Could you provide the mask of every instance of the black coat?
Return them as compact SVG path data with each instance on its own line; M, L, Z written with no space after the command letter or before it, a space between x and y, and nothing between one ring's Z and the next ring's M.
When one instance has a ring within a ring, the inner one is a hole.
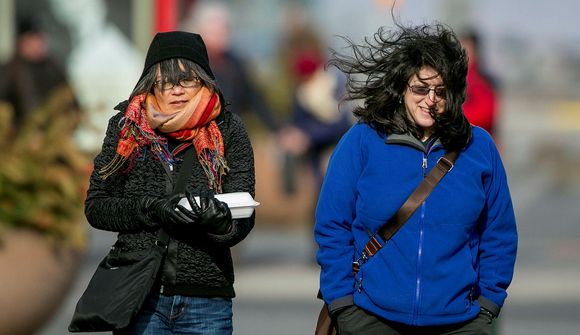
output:
M159 197L171 193L174 181L181 168L183 152L176 156L173 171L164 163L148 154L140 155L128 172L123 172L123 168L103 181L97 172L115 156L123 113L119 113L110 119L102 150L94 159L94 170L90 178L90 185L85 203L85 213L90 225L98 229L118 232L118 237L115 247L122 252L140 250L150 248L156 237L159 226L143 211L140 201L143 197ZM229 233L220 236L209 234L200 229L193 229L187 233L172 234L164 269L156 288L165 294L177 294L195 296L211 296L234 297L233 287L234 277L230 248L245 238L254 226L254 215L250 219L233 219L233 228ZM230 170L223 180L223 192L247 192L255 196L255 177L253 152L247 132L240 118L229 111L224 111L216 120L223 137L225 148L225 157ZM189 178L186 188L194 194L202 194L209 190L206 176L199 162L194 160L193 175ZM169 143L169 148L173 149L178 143ZM125 103L120 105L120 110L124 110Z

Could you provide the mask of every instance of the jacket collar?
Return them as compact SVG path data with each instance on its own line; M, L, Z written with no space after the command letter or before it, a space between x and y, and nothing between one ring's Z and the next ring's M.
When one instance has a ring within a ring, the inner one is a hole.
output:
M417 149L421 151L426 151L425 145L419 140L413 136L407 133L407 134L389 134L385 140L385 144L397 144L410 146ZM430 145L431 148L442 147L442 144L439 138L436 138L434 143Z

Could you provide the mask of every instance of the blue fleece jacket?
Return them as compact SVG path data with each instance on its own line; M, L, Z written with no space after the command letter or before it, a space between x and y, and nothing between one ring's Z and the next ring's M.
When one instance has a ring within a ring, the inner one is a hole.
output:
M402 228L377 254L362 264L360 271L354 277L351 265L358 258L369 239L398 209L445 152L438 141L428 149L412 136L392 135L383 138L366 124L359 122L348 131L337 146L331 159L322 188L316 211L315 238L319 246L317 260L321 266L320 287L322 295L332 311L353 303L362 308L386 319L412 325L438 325L460 322L475 318L482 305L497 315L507 296L506 290L512 279L517 247L517 229L506 176L500 156L490 135L480 128L474 126L472 138L457 160L454 167L443 179Z

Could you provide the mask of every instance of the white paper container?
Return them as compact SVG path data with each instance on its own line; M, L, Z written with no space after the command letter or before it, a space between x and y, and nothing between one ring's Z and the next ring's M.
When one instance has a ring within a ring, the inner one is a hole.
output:
M231 212L233 219L243 218L247 218L251 216L256 208L260 203L255 201L252 197L248 192L234 192L232 193L215 194L214 197L223 202L227 204ZM186 198L182 198L178 204L181 205L187 209L191 210L191 207L189 203ZM194 198L198 205L200 202L198 195Z

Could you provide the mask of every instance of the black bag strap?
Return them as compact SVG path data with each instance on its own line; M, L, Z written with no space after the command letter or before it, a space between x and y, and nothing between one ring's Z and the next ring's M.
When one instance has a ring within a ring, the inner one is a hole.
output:
M368 243L364 247L362 258L361 260L365 260L376 254L406 222L416 210L425 200L435 187L448 172L452 170L459 153L458 151L447 151L444 156L439 159L436 165L422 181L399 209L393 217L378 230L377 234L381 237L384 242L382 245L376 235L372 236ZM353 272L357 273L360 267L360 261L358 260L353 263Z
M184 158L172 192L173 194L184 193L186 189L187 178L193 173L193 165L195 154L194 146L190 144L185 150ZM158 233L157 240L155 244L163 248L167 248L170 238L166 231L161 228Z
M185 152L182 165L176 180L173 191L173 194L184 193L186 189L187 178L193 173L193 164L195 156L195 150L193 144L185 148Z

